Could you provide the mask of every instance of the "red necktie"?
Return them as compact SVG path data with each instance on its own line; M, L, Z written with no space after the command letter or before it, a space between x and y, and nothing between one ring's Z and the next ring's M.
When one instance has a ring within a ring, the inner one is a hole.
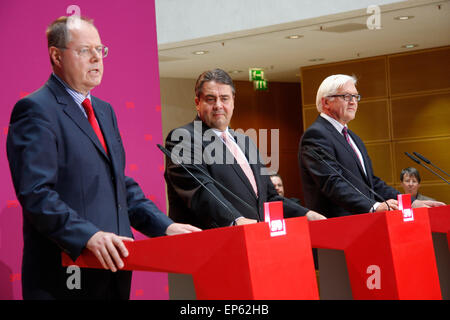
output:
M95 117L94 111L90 101L87 97L82 103L82 105L88 117L88 119L93 129L96 134L106 153L108 153L107 151L107 147L102 133L98 123Z
M247 160L243 154L237 150L237 146L231 141L230 140L225 131L222 134L222 138L228 148L231 152L238 163L247 177L250 183L251 184L256 195L258 195L258 192L256 183L254 175L249 164Z

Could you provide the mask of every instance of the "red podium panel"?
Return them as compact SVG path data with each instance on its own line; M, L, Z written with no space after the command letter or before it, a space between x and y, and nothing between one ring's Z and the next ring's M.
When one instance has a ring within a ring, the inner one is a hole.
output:
M450 249L450 205L443 206L430 208L429 207L428 211L430 222L431 231L433 232L446 234L447 238L448 246Z
M352 299L441 299L441 294L432 241L428 213L426 208L414 209L414 220L405 222L401 211L373 213L355 215L310 222L310 229L313 248L319 248L341 250L344 251ZM319 256L320 283L322 292L323 277L320 258Z
M448 300L450 299L450 226L450 206L445 206L430 208L427 210L429 215L436 260L442 294L442 298Z
M311 248L309 228L306 217L286 219L287 235L272 237L267 223L220 228L180 235L160 237L125 243L129 251L129 256L124 259L124 270L140 270L192 274L197 299L262 299L318 299L318 291ZM86 251L74 262L63 252L63 266L76 265L82 267L103 268L92 253Z

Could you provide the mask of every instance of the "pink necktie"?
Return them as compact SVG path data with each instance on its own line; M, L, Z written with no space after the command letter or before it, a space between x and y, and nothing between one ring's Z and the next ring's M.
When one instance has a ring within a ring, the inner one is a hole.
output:
M355 153L362 167L364 167L363 164L363 163L358 153L355 149L355 148L351 142L349 136L347 129L347 127L344 127L342 130L342 132L344 136L348 143L351 147Z
M237 145L231 141L226 132L222 132L222 138L228 148L233 155L237 162L241 167L241 168L247 177L252 186L254 191L257 196L258 192L256 183L254 175L248 162L242 152L239 152Z
M92 105L91 104L90 100L86 98L82 103L82 105L88 117L88 119L93 129L96 134L106 153L108 153L106 144L102 133L98 123L96 120Z

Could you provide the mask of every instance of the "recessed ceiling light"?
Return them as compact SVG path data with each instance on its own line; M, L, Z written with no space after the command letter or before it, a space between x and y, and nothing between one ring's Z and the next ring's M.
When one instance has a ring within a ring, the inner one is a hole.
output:
M196 51L192 53L195 55L203 55L208 53L208 51L200 50L201 51Z
M418 44L405 44L407 45L403 45L402 48L406 48L408 49L418 47Z
M228 72L232 74L242 73L244 71L240 70L232 70Z
M316 62L323 61L326 59L322 58L312 58L314 59L309 59L310 62Z
M414 16L398 16L393 19L397 20L408 20L414 18Z
M301 35L290 35L285 37L287 39L298 39L304 37Z

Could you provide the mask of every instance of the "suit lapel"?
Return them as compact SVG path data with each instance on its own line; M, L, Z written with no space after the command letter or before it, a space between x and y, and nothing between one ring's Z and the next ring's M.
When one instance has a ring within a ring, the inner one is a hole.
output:
M97 121L98 122L104 138L106 144L109 151L110 157L112 154L112 140L114 136L111 132L115 131L111 126L112 123L107 118L102 106L97 98L91 96L92 98L93 106ZM97 137L96 141L96 145L104 155L108 157L103 147Z
M97 148L103 154L105 158L109 160L108 157L92 127L87 119L79 108L76 104L72 97L67 93L65 89L59 81L54 79L52 75L47 83L49 87L55 95L56 100L59 104L63 105L64 111L68 116L80 129L83 133L87 135L92 142ZM101 128L102 126L101 122L106 122L98 119L96 111L97 122L98 121Z
M252 186L250 182L239 164L238 165L237 163L232 165L233 168L237 174L241 179L243 182L251 192L254 197L257 198ZM230 134L232 135L236 142L238 146L244 154L248 162L249 160L249 150L247 145L249 145L244 142L248 139L248 137L244 137L244 139L236 139L237 136L233 129L229 129ZM256 175L257 167L255 164L250 164L250 161L249 163L250 167L252 170L255 180L258 189L259 189L260 183L259 175L257 173ZM227 147L227 152L229 152L228 149ZM240 141L243 140L245 141ZM258 191L259 194L259 190Z
M372 185L372 181L371 177L372 175L372 171L369 165L370 161L370 160L366 151L365 152L365 147L362 143L357 135L350 130L348 130L349 135L350 135L357 146L363 158L364 163L366 171L366 173L363 172L365 171L362 171L363 175L366 179L369 184ZM361 171L363 169L362 168L361 164L359 167Z
M256 195L250 182L241 167L238 163L230 164L236 174L241 180L244 185L248 188L251 193L256 199ZM235 141L244 153L244 154L248 160L248 152L245 145L242 145L241 139L236 139L236 133L231 129L229 129L230 134L235 138ZM223 147L225 151L223 154L223 164L227 164L226 159L234 159L234 157L224 143L220 140ZM206 131L211 129L197 116L194 121L201 121L201 137L204 137ZM202 138L203 149L202 152L213 141L207 141ZM255 174L255 169L254 165L250 165L255 176L257 186L259 186L259 178L257 174ZM196 128L194 124L194 132Z
M366 174L365 174L360 161L357 155L351 146L342 134L338 132L334 126L325 119L320 116L319 117L321 121L321 122L325 124L325 126L330 132L334 138L334 139L338 141L343 148L345 148L350 155L354 161L360 172L362 177L368 182ZM356 144L356 139L354 138L354 134L351 134L352 138L355 142ZM366 163L366 161L364 158L364 162ZM359 146L357 147L361 150ZM363 154L363 152L360 153Z

